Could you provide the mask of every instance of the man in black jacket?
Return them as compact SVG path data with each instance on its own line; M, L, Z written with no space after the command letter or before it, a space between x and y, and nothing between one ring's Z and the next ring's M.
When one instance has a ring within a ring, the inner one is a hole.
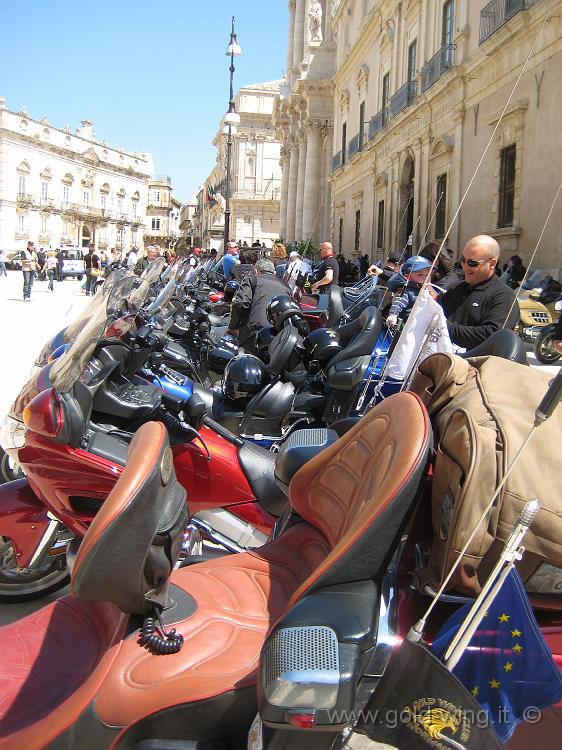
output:
M266 313L267 307L272 298L277 295L284 294L290 296L290 289L275 274L274 264L268 260L258 260L255 265L255 274L248 275L242 281L232 303L230 321L227 333L238 337L239 345L252 354L254 350L255 334L260 328L269 325Z
M470 349L484 342L493 332L502 328L513 329L519 319L519 308L512 290L498 278L495 272L500 253L499 244L489 235L480 235L471 239L465 247L461 259L465 280L444 295L442 303L448 323L449 332L452 342L460 347Z

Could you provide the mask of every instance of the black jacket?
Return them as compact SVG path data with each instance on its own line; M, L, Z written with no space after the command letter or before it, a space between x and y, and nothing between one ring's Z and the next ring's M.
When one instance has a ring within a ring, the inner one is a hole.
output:
M233 330L239 329L239 344L248 351L253 351L255 332L263 327L269 325L266 314L267 307L273 296L282 294L290 295L289 289L276 275L266 273L258 275L248 275L243 279L233 300L232 305L229 328Z
M447 292L441 300L447 318L449 331L452 342L458 346L470 349L485 341L495 331L501 329L509 314L505 328L513 329L519 319L520 313L517 302L512 306L515 296L513 291L494 274L490 279L472 287L464 282Z

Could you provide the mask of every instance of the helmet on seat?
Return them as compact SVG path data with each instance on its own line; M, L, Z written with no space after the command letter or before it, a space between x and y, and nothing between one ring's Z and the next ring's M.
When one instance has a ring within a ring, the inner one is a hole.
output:
M276 329L272 326L264 326L258 330L255 336L255 344L254 348L259 359L266 364L269 362L269 346L276 334Z
M225 283L224 289L224 296L223 301L228 303L232 302L234 296L239 288L239 283L235 280L230 280Z
M277 332L280 332L285 321L293 316L303 317L302 311L298 304L287 295L275 295L270 301L266 309L267 319Z
M263 363L255 355L243 354L235 357L228 362L224 372L223 391L225 396L232 401L247 400L259 391L265 385L269 382L269 376Z
M337 354L342 350L339 336L334 330L322 328L312 331L304 340L304 348L303 361L306 366L313 362L318 362L322 368L325 365Z

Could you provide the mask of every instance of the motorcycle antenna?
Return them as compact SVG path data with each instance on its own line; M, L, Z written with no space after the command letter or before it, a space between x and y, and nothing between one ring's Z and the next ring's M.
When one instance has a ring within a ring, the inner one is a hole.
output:
M424 614L411 628L407 636L408 640L416 642L422 638L426 622L433 609L441 597L475 536L481 524L488 516L507 481L525 449L539 426L547 420L553 413L562 398L562 368L551 382L543 398L535 411L534 423L507 469L502 479L497 486L490 501L485 508L442 583Z
M559 195L562 188L562 179L559 184L553 200L540 233L534 249L530 259L528 262L528 266L520 283L521 288L530 271L530 269L541 242L545 231L552 214ZM517 300L517 296L515 294L513 301L502 327L504 329L510 317Z

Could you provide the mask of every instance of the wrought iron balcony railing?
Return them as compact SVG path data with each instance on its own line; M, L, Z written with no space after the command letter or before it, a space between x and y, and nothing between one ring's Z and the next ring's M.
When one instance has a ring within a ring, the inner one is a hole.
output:
M383 111L385 110L381 110L372 117L369 123L368 136L369 140L375 137L376 134L382 129L383 125Z
M18 193L17 198L17 205L22 206L28 206L34 204L34 196L28 194L22 193Z
M485 41L517 14L521 11L526 10L533 6L538 0L492 0L480 11L480 24L479 45Z
M362 146L360 135L358 132L349 142L347 151L350 158L361 150Z
M389 107L390 116L393 117L405 108L417 95L417 90L416 81L408 81L392 96Z
M332 157L332 171L336 171L338 169L343 166L342 157L342 153L341 151Z
M438 52L421 68L421 91L424 92L432 86L446 71L454 66L455 45L449 44L442 46Z

